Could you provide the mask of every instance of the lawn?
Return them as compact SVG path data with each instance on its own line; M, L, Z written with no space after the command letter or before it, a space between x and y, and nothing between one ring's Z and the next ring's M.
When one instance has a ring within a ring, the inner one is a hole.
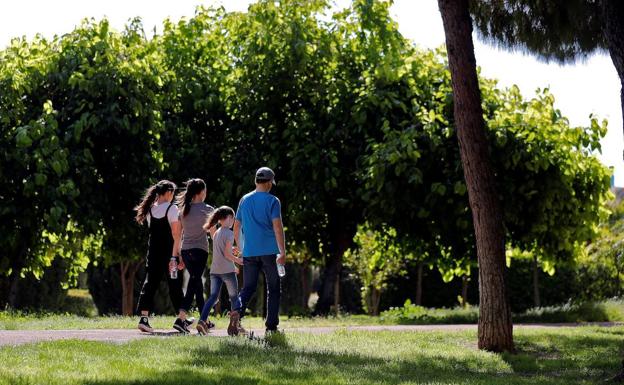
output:
M137 328L138 316L132 317L117 316L85 317L75 315L51 314L34 314L14 312L0 312L0 330L57 330L90 329L120 329ZM376 325L384 322L378 317L373 317L362 315L350 315L335 317L280 317L280 328L337 326ZM155 316L150 318L150 324L156 329L171 329L175 316ZM257 317L246 317L243 322L245 327L254 328L264 328L264 321ZM210 318L220 328L226 328L228 321L227 317ZM396 324L396 322L385 322L385 324ZM197 317L198 313L193 315Z
M289 332L286 337L286 346L271 347L243 338L217 338L193 336L145 339L122 344L78 341L55 341L0 349L0 384L88 384L92 385L175 384L446 384L597 384L617 371L622 354L624 326L607 328L593 327L517 330L515 336L518 353L501 355L478 351L475 346L476 336L474 331L452 332L349 332L344 330L322 335Z
M365 315L348 315L333 317L281 317L280 327L285 328L306 327L376 325L419 324L476 324L478 317L478 307L446 309L431 309L408 304L403 307L390 309L377 318ZM60 314L28 313L16 311L0 311L0 330L87 329L135 328L139 317L107 316L81 316L73 314ZM599 302L589 302L531 309L521 314L514 314L514 323L568 323L601 322L624 322L624 300L611 299ZM159 329L171 329L174 316L157 316L150 319L151 325ZM263 320L256 317L247 317L244 322L245 326L252 328L263 328ZM227 320L223 318L211 318L221 329L226 326Z

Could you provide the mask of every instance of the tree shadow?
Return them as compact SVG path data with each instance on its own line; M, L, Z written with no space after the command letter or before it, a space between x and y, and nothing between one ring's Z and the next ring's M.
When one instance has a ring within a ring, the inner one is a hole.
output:
M530 375L534 373L556 377L566 374L571 375L578 373L579 380L596 381L605 379L618 368L621 357L621 347L622 341L618 342L613 336L620 336L621 332L613 331L612 333L605 329L603 334L607 334L612 336L563 335L554 333L540 336L544 341L531 341L526 337L516 338L516 354L501 354L504 361L508 363L515 373L522 375ZM599 329L597 334L602 333Z
M433 353L415 348L413 352L403 356L386 358L347 351L341 352L290 346L270 347L265 344L242 338L210 339L200 346L190 348L183 359L176 358L175 369L139 371L146 374L144 378L92 380L81 383L91 385L130 385L219 384L246 385L269 384L400 384L404 383L433 384L521 385L572 384L598 383L612 375L618 366L619 357L614 346L614 336L592 336L551 334L533 343L531 336L517 338L518 354L506 354L500 355L484 353L462 354ZM592 352L604 352L608 357L598 355L592 356ZM389 344L388 351L394 348Z

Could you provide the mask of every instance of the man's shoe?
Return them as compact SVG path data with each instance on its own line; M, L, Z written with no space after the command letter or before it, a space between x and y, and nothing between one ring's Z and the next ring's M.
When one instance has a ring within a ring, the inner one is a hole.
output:
M190 330L188 329L186 320L183 320L179 318L177 318L174 323L173 328L181 333L188 334L190 333Z
M230 321L227 330L228 335L231 336L235 336L239 335L241 327L240 326L240 313L237 311L231 311L230 314Z
M196 328L198 332L198 334L203 335L207 335L212 327L213 328L214 328L214 324L209 321L206 322L202 320L199 320L197 325Z
M153 329L149 323L149 320L147 316L142 316L140 319L138 326L138 329L143 332L148 333L153 333Z

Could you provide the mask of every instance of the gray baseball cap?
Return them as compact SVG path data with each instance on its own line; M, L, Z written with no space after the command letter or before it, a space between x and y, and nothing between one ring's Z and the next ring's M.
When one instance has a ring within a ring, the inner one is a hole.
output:
M271 169L267 167L260 167L256 172L256 180L260 179L261 180L271 181L274 185L276 184L275 179L275 174L272 169Z

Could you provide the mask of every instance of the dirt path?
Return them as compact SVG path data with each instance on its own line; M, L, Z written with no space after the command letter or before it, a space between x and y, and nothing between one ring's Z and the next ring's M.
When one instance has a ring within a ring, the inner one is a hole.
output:
M165 338L182 335L172 330L159 330L152 334L142 333L135 329L95 329L93 330L32 330L10 331L0 330L0 346L5 345L13 346L22 344L47 341L70 339L76 339L92 341L101 341L115 343L122 343L134 340L149 338ZM355 331L411 331L416 332L439 331L453 331L476 330L476 325L390 325L386 326L377 325L373 326L327 327L285 328L285 332L325 334L340 330ZM541 329L565 327L595 326L604 327L621 326L623 323L593 323L589 324L522 324L514 325L514 329ZM225 329L213 330L208 336L221 337L228 336ZM261 337L264 333L264 329L254 329L254 335ZM199 337L193 329L193 334L189 338Z

